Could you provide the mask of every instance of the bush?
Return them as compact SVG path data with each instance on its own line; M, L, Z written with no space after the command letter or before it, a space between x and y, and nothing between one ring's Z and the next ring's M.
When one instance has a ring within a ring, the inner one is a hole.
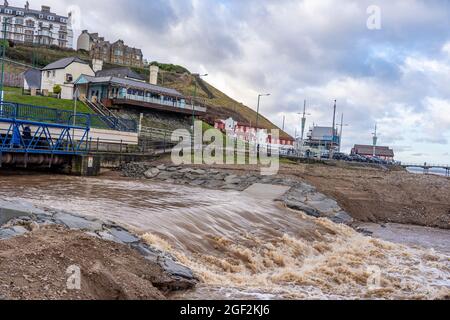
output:
M55 85L53 88L53 93L57 95L58 95L60 94L62 90L60 85Z

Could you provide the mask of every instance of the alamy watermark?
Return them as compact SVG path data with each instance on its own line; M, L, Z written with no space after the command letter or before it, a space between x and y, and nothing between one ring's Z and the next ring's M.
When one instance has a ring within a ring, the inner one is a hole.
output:
M66 273L68 276L66 283L66 286L68 290L81 290L81 270L79 266L74 265L67 267Z
M382 275L380 267L376 266L369 266L367 269L367 274L368 272L369 276L367 280L367 286L369 291L373 291L381 289L381 275Z
M366 24L368 29L371 30L381 30L382 26L382 22L381 9L379 6L375 5L370 5L367 9L367 13L369 16Z
M180 129L173 132L171 138L172 142L178 143L172 150L172 161L175 165L190 164L223 165L256 165L260 166L261 175L269 176L278 174L279 168L279 149L275 147L273 142L279 141L279 130L274 129L269 131L263 130L257 132L253 135L246 135L247 140L234 135L230 132L224 133L217 129L210 129L203 131L202 122L196 121L194 127L193 133L185 129Z

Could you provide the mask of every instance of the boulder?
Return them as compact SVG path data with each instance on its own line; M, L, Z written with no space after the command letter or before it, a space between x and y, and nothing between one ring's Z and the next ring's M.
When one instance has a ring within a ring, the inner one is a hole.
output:
M90 220L86 218L73 215L66 213L56 213L54 216L55 223L56 222L64 225L70 229L75 230L80 230L94 232L102 230L103 226L102 222L93 220Z
M160 173L160 169L157 168L153 168L149 170L144 173L144 175L147 179L151 179L157 177Z

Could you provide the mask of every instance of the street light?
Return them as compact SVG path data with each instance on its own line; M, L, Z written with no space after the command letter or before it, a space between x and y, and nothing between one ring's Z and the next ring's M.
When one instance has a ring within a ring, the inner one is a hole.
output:
M194 92L192 102L192 130L194 130L195 126L195 109L194 105L197 93L197 81L195 81L194 86ZM192 74L194 78L198 77L200 80L202 77L206 77L209 75L207 74L202 74L204 75L196 74Z
M1 70L0 97L0 101L1 105L3 105L4 97L4 62L6 54L6 42L7 24L9 20L10 19L6 17L5 16L3 25L3 29L2 46L1 44L2 52L2 61Z
M310 116L311 114L306 112L307 103L306 99L304 102L304 106L303 113L299 113L299 115L302 115L301 124L301 152L303 152L304 140L304 134L306 127L306 116ZM298 137L296 135L296 141Z
M337 127L341 126L340 127L339 142L339 154L341 151L342 143L343 127L347 127L350 125L348 124L344 124L344 115L342 112L341 119L341 123L336 125L338 126ZM336 130L337 132L337 129Z
M269 93L267 94L259 94L258 97L257 111L256 126L256 131L258 128L259 117L260 103L261 97L264 97L272 95Z

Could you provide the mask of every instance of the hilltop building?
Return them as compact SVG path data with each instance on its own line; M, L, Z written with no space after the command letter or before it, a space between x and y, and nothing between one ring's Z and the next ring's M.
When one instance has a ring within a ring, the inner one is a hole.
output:
M6 38L13 42L48 46L52 45L64 48L73 48L73 33L71 23L71 13L67 16L61 16L51 12L50 6L42 6L40 11L31 9L27 0L25 7L21 8L10 6L7 0L5 0L3 5L0 5L0 14L2 35L6 22Z
M381 159L390 161L394 160L395 155L393 150L388 147L378 146L376 147L375 148L375 156ZM351 153L363 156L369 157L373 157L374 155L374 146L366 145L355 145Z
M84 50L89 52L91 59L96 59L101 60L107 63L116 64L134 67L143 67L144 65L142 50L140 49L130 47L125 44L123 40L119 40L113 43L105 40L104 37L100 37L98 33L89 33L88 30L84 30L79 37L77 43L77 50Z

